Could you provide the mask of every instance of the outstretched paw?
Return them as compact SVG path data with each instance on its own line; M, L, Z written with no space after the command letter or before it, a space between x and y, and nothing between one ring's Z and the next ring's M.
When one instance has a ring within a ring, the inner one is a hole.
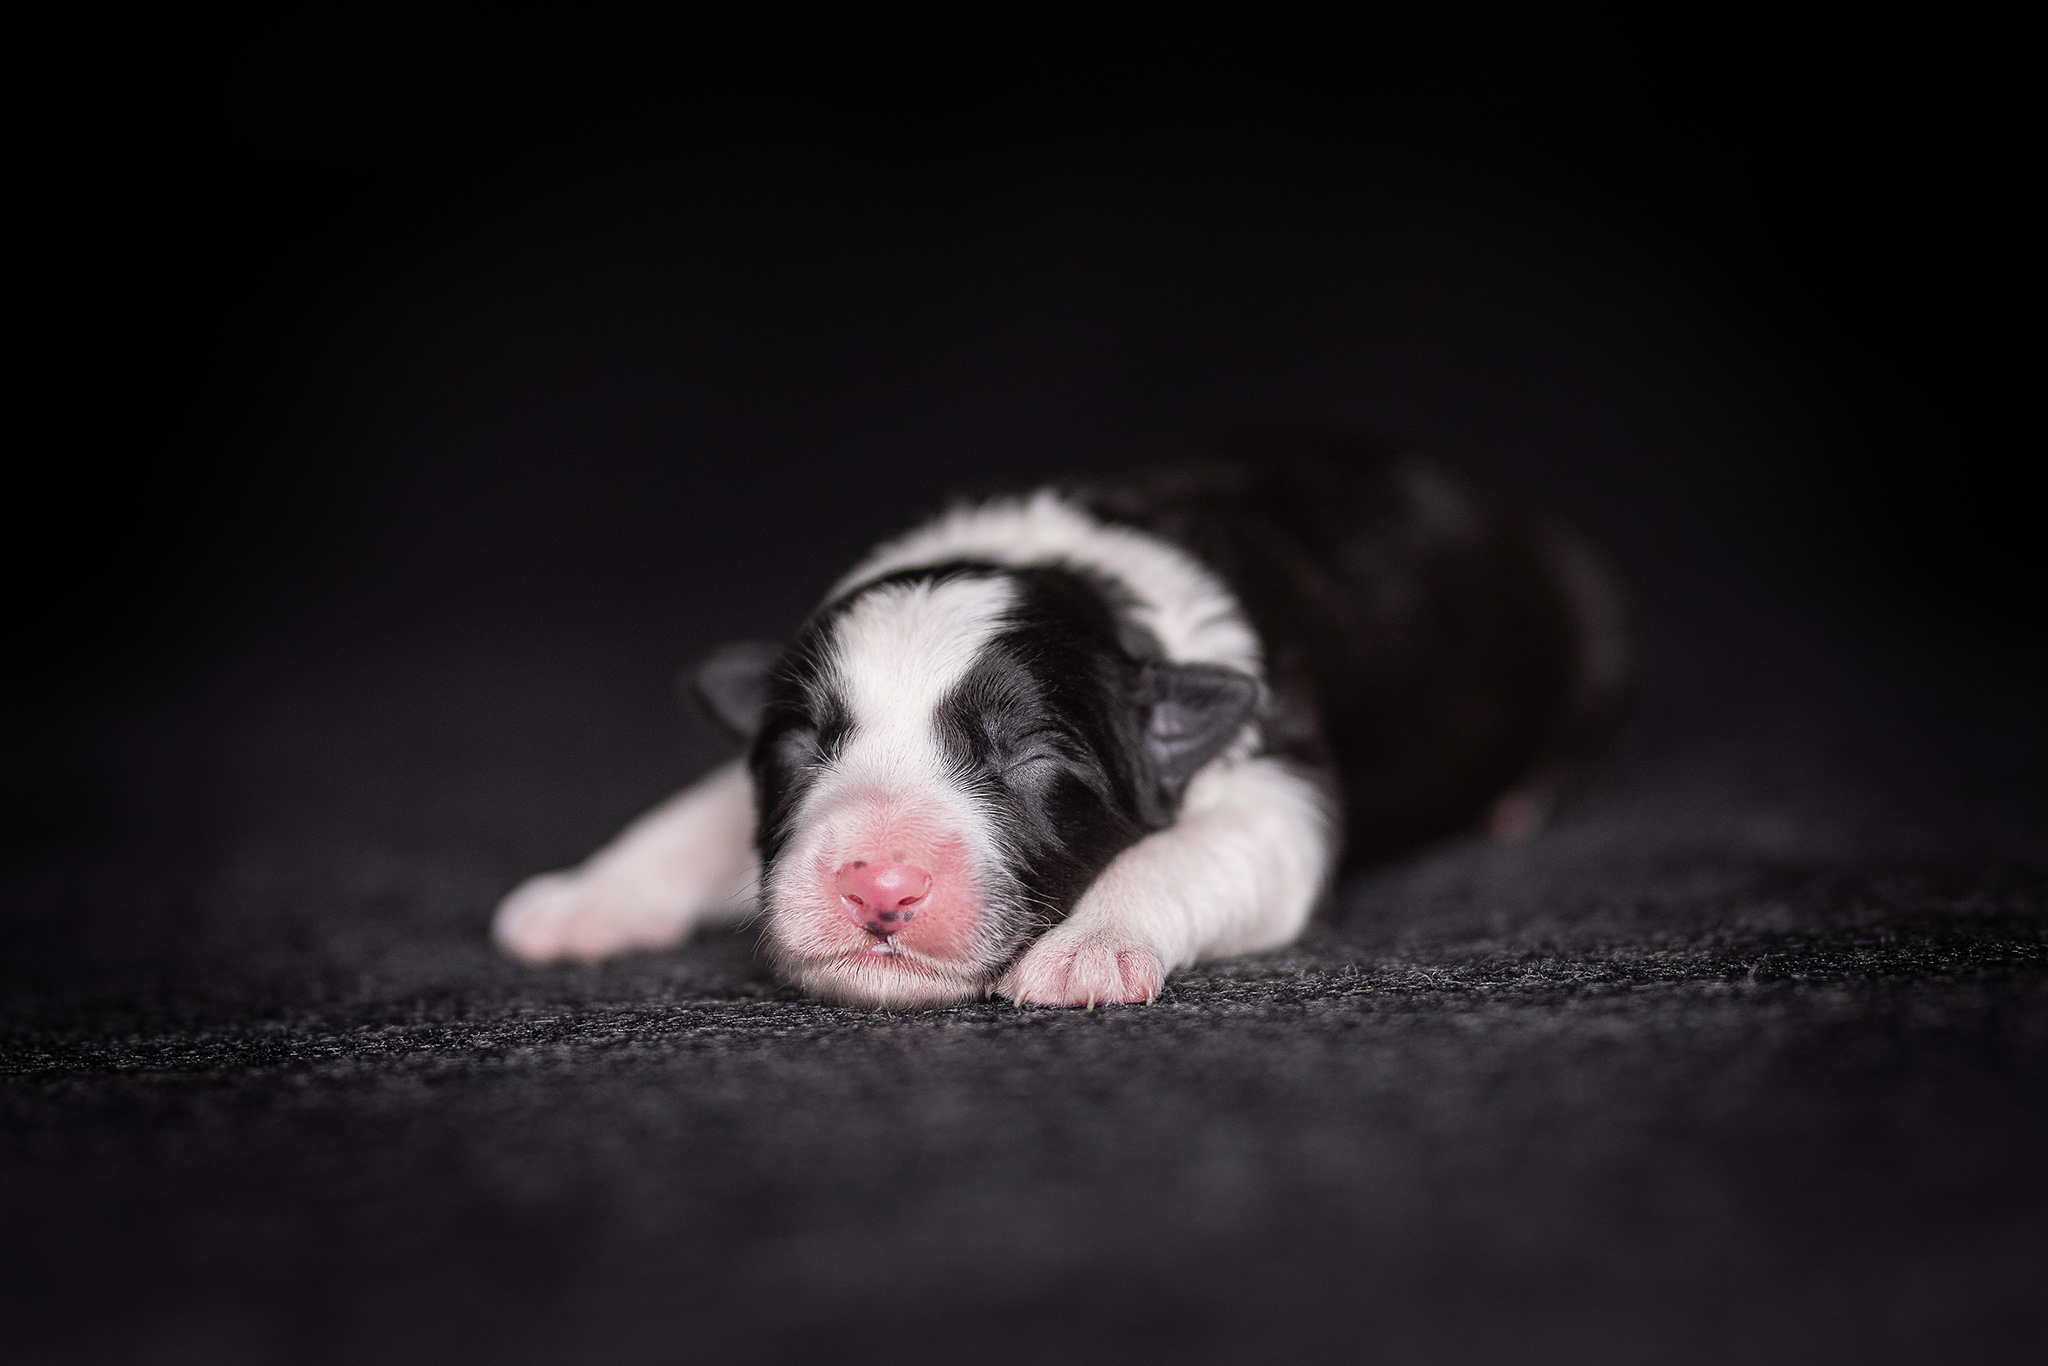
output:
M1135 942L1093 934L1063 935L1057 928L1031 947L999 982L995 990L1015 1003L1092 1008L1097 1005L1150 1003L1156 996L1165 975L1161 960L1153 950Z
M686 938L689 917L672 907L652 906L625 889L588 876L555 872L531 878L506 897L495 914L492 932L499 947L528 964L568 959L594 961L633 950L671 948Z

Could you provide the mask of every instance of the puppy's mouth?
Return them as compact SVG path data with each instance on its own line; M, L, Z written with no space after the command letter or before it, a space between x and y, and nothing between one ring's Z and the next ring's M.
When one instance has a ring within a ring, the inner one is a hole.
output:
M874 941L864 948L850 950L837 956L836 962L849 963L878 959L892 960L899 966L906 968L919 968L944 972L959 972L966 966L951 960L943 960L917 950L904 942L904 936L892 935Z
M926 1008L956 1004L983 997L989 977L978 964L928 956L890 938L864 948L801 961L785 961L782 967L791 980L809 995L840 1004L882 1008Z

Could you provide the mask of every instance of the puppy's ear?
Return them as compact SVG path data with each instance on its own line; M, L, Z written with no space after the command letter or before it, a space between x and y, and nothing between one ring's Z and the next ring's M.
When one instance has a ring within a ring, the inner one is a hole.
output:
M685 675L686 691L706 716L743 745L749 745L759 731L774 668L784 653L784 647L775 643L750 641L724 645Z
M1187 783L1200 768L1218 755L1238 734L1258 704L1259 684L1243 672L1219 666L1192 664L1152 664L1144 671L1150 702L1145 744L1156 780L1160 823L1170 820Z

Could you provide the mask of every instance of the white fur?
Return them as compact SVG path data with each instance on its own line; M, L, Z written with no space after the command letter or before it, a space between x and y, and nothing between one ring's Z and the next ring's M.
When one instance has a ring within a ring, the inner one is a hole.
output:
M1332 873L1335 847L1332 813L1316 786L1275 760L1255 759L1211 764L1192 781L1177 822L1123 851L1084 893L1071 915L1029 948L996 988L1019 1004L1078 1005L1151 1000L1165 974L1200 961L1274 948L1293 940L1305 926Z
M502 949L527 962L602 958L635 949L668 947L681 942L696 925L737 920L752 909L757 866L753 842L754 806L751 780L742 762L734 759L639 819L578 868L531 878L501 902L494 918L493 936Z
M960 578L942 582L892 585L862 596L834 625L827 677L847 702L853 723L851 741L833 766L836 780L949 786L953 766L942 750L933 724L939 705L969 671L988 642L1001 629L1014 600L1014 585L997 578Z
M960 507L876 550L833 589L833 597L894 571L953 560L981 560L1012 567L1065 565L1087 570L1124 584L1135 597L1135 617L1156 636L1168 658L1180 662L1222 665L1263 679L1261 645L1232 594L1215 575L1179 547L1137 530L1104 524L1048 489L1024 498L1000 498L981 505Z
M884 586L861 597L833 625L825 681L847 704L853 723L844 747L807 791L792 818L793 834L779 859L774 884L767 888L769 907L839 915L836 898L822 908L814 868L856 857L876 857L875 852L845 843L854 829L880 809L892 811L895 824L950 834L965 841L973 868L988 871L998 866L999 840L978 800L963 787L933 724L940 704L965 676L991 638L1001 630L1014 600L1014 585L996 577ZM770 930L794 949L802 937L771 918Z

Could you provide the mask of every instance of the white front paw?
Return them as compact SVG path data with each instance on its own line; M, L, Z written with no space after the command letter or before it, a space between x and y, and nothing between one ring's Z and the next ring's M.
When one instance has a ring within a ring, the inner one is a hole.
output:
M494 917L492 936L501 948L528 964L566 959L595 960L633 950L673 947L686 937L689 916L675 907L652 904L629 888L602 878L572 873L553 873L530 878L504 899Z
M1165 975L1161 959L1153 949L1134 940L1098 932L1076 931L1061 925L1029 948L998 984L995 991L1018 1004L1093 1007L1100 1004L1150 1003L1156 996Z

